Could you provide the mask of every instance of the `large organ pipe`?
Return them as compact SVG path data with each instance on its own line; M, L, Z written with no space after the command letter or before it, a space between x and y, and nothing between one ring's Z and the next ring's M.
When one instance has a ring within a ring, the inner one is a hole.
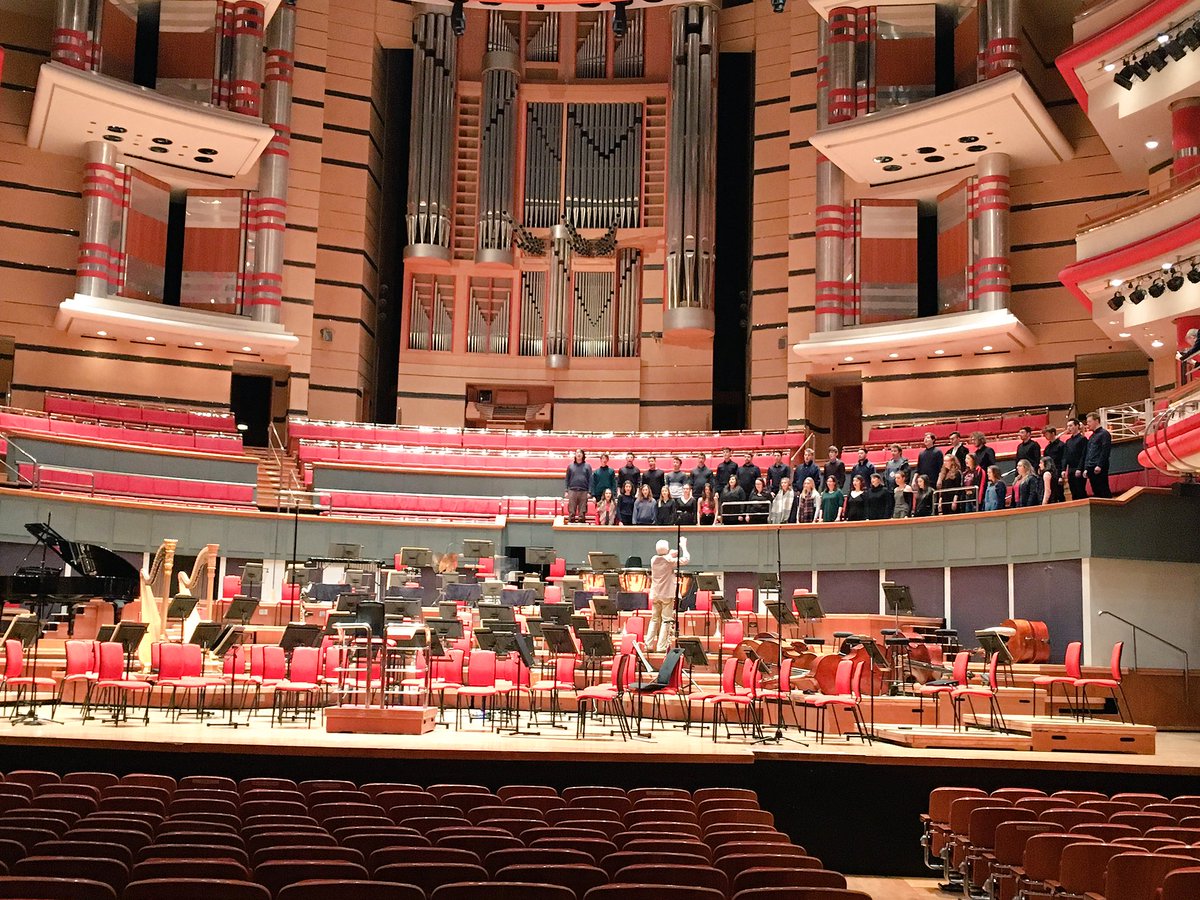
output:
M521 293L520 338L519 354L523 356L542 356L544 349L545 326L544 313L544 295L546 279L546 273L542 271L522 271L521 276Z
M546 327L545 333L547 364L550 368L565 368L568 364L568 315L570 296L570 279L572 247L568 230L564 224L560 223L551 228L550 233L545 311Z
M414 62L407 220L408 244L405 249L405 257L418 256L449 259L452 234L450 199L452 187L454 152L454 112L456 77L456 39L451 28L449 15L433 8L419 7L413 23Z
M514 202L513 174L516 154L517 46L500 12L492 11L489 15L488 48L483 60L478 219L475 256L477 262L511 265L513 257L511 224Z
M708 2L682 4L672 7L672 60L666 236L666 285L663 320L664 337L692 334L711 335L713 328L715 200L715 137L717 69L717 4Z
M640 250L633 248L623 248L618 251L617 262L618 294L618 319L615 355L621 357L636 357L638 353L639 325L639 310L641 299L642 266Z

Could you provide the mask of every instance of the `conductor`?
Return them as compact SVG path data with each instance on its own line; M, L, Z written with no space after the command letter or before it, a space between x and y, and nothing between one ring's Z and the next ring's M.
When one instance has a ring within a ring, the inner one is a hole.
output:
M675 606L676 584L676 569L679 564L686 565L689 561L686 538L681 538L679 554L672 550L666 540L659 540L656 545L655 555L650 562L651 585L650 590L651 621L645 637L646 648L654 647L659 652L665 652L671 645L675 636L677 612Z

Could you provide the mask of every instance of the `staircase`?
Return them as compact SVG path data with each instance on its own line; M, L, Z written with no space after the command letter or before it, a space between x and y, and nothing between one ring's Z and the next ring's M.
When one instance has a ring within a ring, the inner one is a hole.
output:
M290 455L281 456L267 448L244 448L244 455L255 460L257 464L257 477L256 500L257 506L263 510L292 510L294 501L298 505L301 512L314 511L313 499L310 494L285 495L281 498L281 491L303 484L296 458Z

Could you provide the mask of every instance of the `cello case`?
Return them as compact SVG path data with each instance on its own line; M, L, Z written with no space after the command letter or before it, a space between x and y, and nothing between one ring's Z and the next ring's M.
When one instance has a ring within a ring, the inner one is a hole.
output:
M1008 647L1015 663L1048 663L1050 656L1050 646L1048 628L1044 620L1010 619L1002 623L1002 627L1014 629L1014 634L1008 641Z

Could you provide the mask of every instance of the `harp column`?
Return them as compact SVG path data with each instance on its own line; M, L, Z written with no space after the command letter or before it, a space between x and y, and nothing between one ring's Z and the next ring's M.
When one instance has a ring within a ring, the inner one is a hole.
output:
M456 92L456 42L448 13L430 7L418 6L413 25L414 60L412 109L410 135L408 201L406 218L408 242L404 252L405 257L428 257L449 260L452 235L451 196L454 162L454 119Z
M976 201L974 209L977 225L978 258L975 262L974 278L977 285L977 309L982 310L1002 310L1008 307L1011 291L1009 232L1010 201L1010 158L1006 153L990 152L982 155L976 164L977 180Z
M714 272L717 69L717 23L719 6L714 2L676 4L671 11L672 57L666 235L666 277L663 333L666 340L710 339L714 328Z
M846 243L848 212L845 201L845 177L840 167L818 153L815 172L815 328L818 333L842 329L848 310L847 305L849 288ZM818 59L817 102L818 128L854 118L856 110L854 60L857 14L855 8L843 7L830 10L828 22L818 17Z
M96 31L99 8L98 0L57 0L55 14L55 24L52 41L51 54L52 60L77 69L89 71L95 70L98 60Z
M265 90L263 94L263 122L274 129L274 137L260 158L257 196L254 201L256 212L254 270L247 306L250 317L257 322L279 323L281 311L283 248L285 234L290 160L290 128L293 87L296 10L294 0L283 0L266 32L265 61Z
M547 284L545 307L545 333L547 366L552 369L565 369L569 363L568 349L570 342L568 316L570 305L570 276L573 251L568 228L561 222L550 229L548 259Z
M488 49L483 58L479 189L475 258L478 263L512 264L512 215L514 208L518 74L518 63L515 42L499 14L494 12L489 15Z

